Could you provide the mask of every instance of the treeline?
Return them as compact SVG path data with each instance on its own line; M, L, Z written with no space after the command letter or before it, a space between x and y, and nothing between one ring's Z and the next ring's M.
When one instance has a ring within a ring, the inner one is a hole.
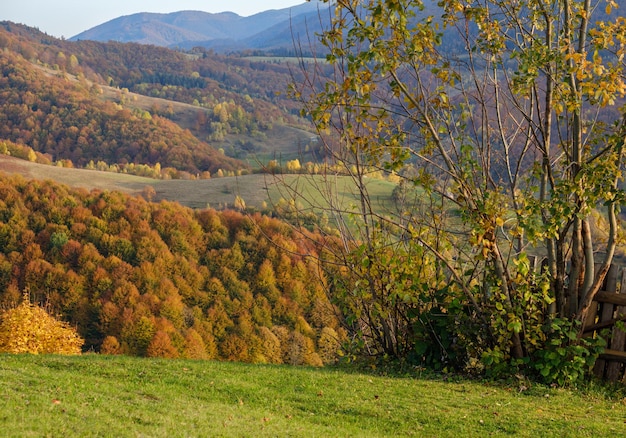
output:
M103 160L110 163L126 164L130 163L154 165L159 162L164 167L171 167L194 174L206 171L213 173L221 169L225 171L246 168L245 164L225 156L167 119L144 112L130 110L112 102L103 102L98 99L99 87L58 77L51 77L42 70L36 69L20 56L9 51L0 51L0 138L27 145L37 152L49 155L51 160L69 159L76 165L82 167L93 161Z
M203 89L206 85L206 81L198 76L190 76L190 77L178 74L170 73L157 72L150 74L144 74L139 83L147 83L158 84L163 86L170 85L189 89L194 88L198 88ZM123 85L126 87L132 87L135 83L128 83Z
M302 239L281 221L258 215L250 217L231 211L218 212L211 210L195 211L170 202L150 203L141 198L110 192L74 190L49 181L41 182L0 175L0 307L16 306L25 290L33 300L76 327L86 342L84 348L103 353L318 365L336 360L343 335L336 312L326 297L318 266L300 254L315 254L309 240Z
M239 169L235 171L225 171L220 169L214 174L208 171L195 174L169 167L163 168L158 162L154 165L129 163L123 164L110 164L101 160L96 161L90 160L83 168L85 169L133 175L156 179L184 179L188 180L197 179L209 179L215 177L228 177L239 176L247 173L247 169ZM6 155L40 164L51 165L58 167L71 168L77 167L70 159L60 159L56 161L52 161L50 155L35 152L31 147L21 144L17 144L6 140L0 140L0 155Z

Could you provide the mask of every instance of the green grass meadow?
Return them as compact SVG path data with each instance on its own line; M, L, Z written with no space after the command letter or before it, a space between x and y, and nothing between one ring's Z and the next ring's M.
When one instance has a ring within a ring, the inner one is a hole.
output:
M104 436L125 437L249 437L268 436L291 437L396 437L400 436L443 437L521 436L538 437L617 437L626 434L626 398L534 386L528 388L499 386L469 381L448 382L420 377L386 377L330 368L316 369L296 367L181 360L162 360L92 355L74 357L19 355L0 355L0 435L10 437L42 437Z

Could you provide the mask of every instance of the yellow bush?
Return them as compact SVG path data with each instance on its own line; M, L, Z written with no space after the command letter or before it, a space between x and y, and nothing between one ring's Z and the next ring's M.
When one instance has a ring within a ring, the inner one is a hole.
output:
M270 363L274 363L279 364L283 362L280 340L269 328L265 327L260 327L259 332L259 336L262 342L263 355L266 361Z
M32 304L26 299L22 304L12 309L0 313L0 352L17 353L48 354L80 354L84 341L68 323L57 320L42 308Z
M293 331L290 335L288 349L288 363L292 365L298 365L323 366L323 362L319 356L315 351L314 341L297 331Z

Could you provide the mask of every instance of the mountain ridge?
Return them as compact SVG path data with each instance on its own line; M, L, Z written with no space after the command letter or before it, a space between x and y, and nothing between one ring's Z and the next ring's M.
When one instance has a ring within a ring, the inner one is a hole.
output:
M289 8L269 10L245 17L232 12L211 13L200 11L187 10L169 13L159 13L143 12L119 17L101 24L71 37L69 41L89 40L105 42L110 41L140 43L172 48L200 46L217 50L244 49L258 49L293 46L291 30L292 22L302 23L311 18L310 22L319 24L318 14L329 6L313 1Z

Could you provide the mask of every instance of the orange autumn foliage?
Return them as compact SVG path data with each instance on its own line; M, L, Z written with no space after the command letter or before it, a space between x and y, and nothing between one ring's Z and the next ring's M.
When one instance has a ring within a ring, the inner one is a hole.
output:
M345 337L337 311L321 289L317 267L300 254L314 255L314 249L277 219L231 211L192 210L170 202L151 203L121 193L77 190L49 181L28 181L23 178L0 175L0 309L13 307L20 302L20 290L29 289L32 302L45 304L52 315L61 315L85 340L84 349L111 354L317 365L334 361L336 352L322 337L325 326L339 334L337 348ZM281 246L287 246L292 250L283 254Z

